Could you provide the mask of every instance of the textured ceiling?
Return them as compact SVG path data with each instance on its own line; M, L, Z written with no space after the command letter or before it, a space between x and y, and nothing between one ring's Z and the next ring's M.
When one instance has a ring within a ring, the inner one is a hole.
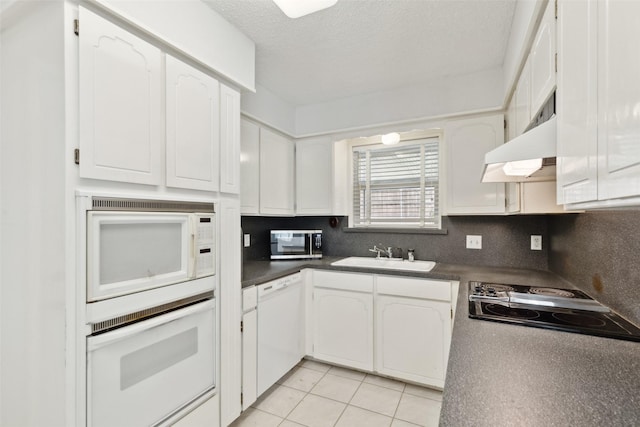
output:
M256 43L256 82L293 105L313 104L346 97L415 85L446 76L467 74L497 67L502 65L515 7L515 0L339 0L337 4L329 9L296 19L287 18L271 0L204 0L210 6L243 32Z

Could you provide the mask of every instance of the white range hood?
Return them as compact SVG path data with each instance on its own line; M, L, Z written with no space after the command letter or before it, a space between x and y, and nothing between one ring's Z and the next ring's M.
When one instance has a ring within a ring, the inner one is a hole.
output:
M482 182L525 182L552 181L556 179L556 169L555 165L557 136L556 131L556 116L554 115L547 121L485 154L485 164Z

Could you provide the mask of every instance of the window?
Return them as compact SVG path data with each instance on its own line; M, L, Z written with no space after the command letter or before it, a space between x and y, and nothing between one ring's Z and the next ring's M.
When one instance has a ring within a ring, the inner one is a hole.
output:
M353 146L353 227L395 227L418 228L440 228L439 195L439 138L431 138L413 141L392 147L380 146Z

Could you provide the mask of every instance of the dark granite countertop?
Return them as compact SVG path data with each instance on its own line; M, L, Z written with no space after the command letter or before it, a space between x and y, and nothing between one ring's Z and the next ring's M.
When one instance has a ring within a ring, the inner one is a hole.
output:
M640 425L640 343L472 319L468 318L468 280L477 280L504 283L575 288L572 284L552 273L543 271L444 264L439 263L430 273L394 272L390 274L461 281L457 304L440 421L441 426L594 426L610 425L631 426ZM245 263L243 287L258 284L297 272L303 268L315 268L384 274L381 270L334 267L329 264L341 258L325 258L317 261L258 261Z
M319 260L248 261L243 264L243 275L242 286L243 288L263 283L283 277L287 275L295 273L305 268L326 269L338 271L347 271L356 272L418 277L445 280L458 280L458 275L450 269L442 272L441 264L437 264L432 271L426 273L413 271L390 270L386 270L370 268L362 268L338 266L331 266L332 262L342 259L344 257L324 257Z

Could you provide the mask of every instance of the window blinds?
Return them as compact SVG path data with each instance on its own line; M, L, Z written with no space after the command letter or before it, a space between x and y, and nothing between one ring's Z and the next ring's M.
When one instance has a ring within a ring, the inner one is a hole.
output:
M439 197L439 141L436 137L430 139L418 140L410 144L384 148L368 146L353 147L353 208L354 226L396 226L434 228L440 228Z

